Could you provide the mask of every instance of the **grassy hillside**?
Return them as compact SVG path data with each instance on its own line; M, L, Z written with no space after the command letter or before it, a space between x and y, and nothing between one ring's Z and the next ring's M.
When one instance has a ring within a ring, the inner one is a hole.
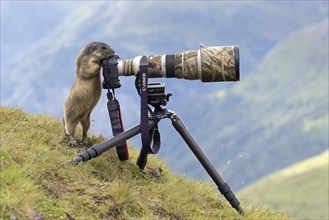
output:
M137 153L134 149L130 148L132 160L125 162L120 162L116 157L115 150L110 150L98 158L75 166L70 165L66 162L82 151L70 148L60 143L63 123L48 116L42 115L31 116L21 110L4 107L0 107L1 118L0 122L1 130L0 165L1 174L0 189L0 219L32 219L35 212L39 217L42 213L45 219L85 219L155 219L159 218L174 219L287 219L287 214L276 214L269 210L243 204L244 209L248 213L248 217L239 216L209 183L204 183L188 180L171 173L163 162L151 156L148 166L145 171L140 171L135 164ZM102 137L91 137L94 143L101 141Z
M329 219L328 207L329 203L328 198L329 187L328 182L328 162L329 152L327 150L321 154L305 160L266 177L250 185L239 193L239 197L249 203L258 204L265 204L272 208L282 211L287 209L291 214L291 215L298 218L315 219Z

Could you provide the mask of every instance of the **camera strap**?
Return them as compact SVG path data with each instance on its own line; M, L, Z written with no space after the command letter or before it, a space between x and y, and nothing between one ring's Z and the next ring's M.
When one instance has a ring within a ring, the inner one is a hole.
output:
M109 89L107 94L108 98L108 102L107 104L112 130L113 136L115 136L123 132L124 131L121 113L120 106L119 102L115 97L114 89L112 89L113 93L113 96ZM118 157L121 161L128 160L129 160L129 155L128 146L126 141L124 141L116 146L116 149Z
M107 105L111 124L113 136L115 136L124 131L121 113L119 102L115 97L115 89L121 87L118 76L117 60L119 56L114 54L108 59L103 60L102 63L103 72L104 80L102 84L103 89L107 89L108 92L107 95L108 100ZM117 155L121 161L129 160L128 146L126 140L116 146ZM112 89L113 95L110 90L110 89Z
M154 114L152 116L155 123L153 128L149 128L149 111L152 115L153 112L150 109L148 105L148 63L147 58L146 56L142 56L140 63L139 85L140 85L141 108L141 133L142 147L144 151L150 154L155 154L159 151L160 145L160 132L159 132L157 124L158 122L155 117ZM152 141L153 141L153 145L152 147L150 146Z

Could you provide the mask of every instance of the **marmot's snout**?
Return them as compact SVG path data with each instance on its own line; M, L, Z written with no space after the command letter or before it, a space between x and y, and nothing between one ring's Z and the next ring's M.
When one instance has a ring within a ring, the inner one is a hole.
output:
M109 46L103 46L101 47L102 59L106 59L113 55L114 54L115 54L114 50Z

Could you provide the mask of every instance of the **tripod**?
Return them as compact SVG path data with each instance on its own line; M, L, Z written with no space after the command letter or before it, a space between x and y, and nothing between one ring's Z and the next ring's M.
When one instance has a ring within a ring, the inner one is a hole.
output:
M236 209L239 214L243 215L245 214L239 202L230 188L227 183L223 180L202 151L179 117L172 111L160 106L156 106L154 109L154 118L149 118L149 122L148 124L150 133L161 119L168 118L172 121L173 126L181 136L205 169L217 186L221 193L231 205L232 207ZM141 125L137 125L129 129L124 132L118 134L112 138L100 144L93 146L83 153L79 155L70 161L71 164L76 164L82 161L86 161L98 156L110 149L132 137L140 133L141 133ZM137 164L142 170L146 166L148 153L142 148L139 156L137 160Z

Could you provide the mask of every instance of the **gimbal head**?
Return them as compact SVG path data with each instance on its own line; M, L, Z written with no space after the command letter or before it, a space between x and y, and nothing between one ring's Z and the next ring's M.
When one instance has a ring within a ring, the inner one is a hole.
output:
M165 84L163 83L149 83L148 86L148 104L153 106L154 107L165 106L169 100L169 97L172 96L172 93L167 93L165 90Z

